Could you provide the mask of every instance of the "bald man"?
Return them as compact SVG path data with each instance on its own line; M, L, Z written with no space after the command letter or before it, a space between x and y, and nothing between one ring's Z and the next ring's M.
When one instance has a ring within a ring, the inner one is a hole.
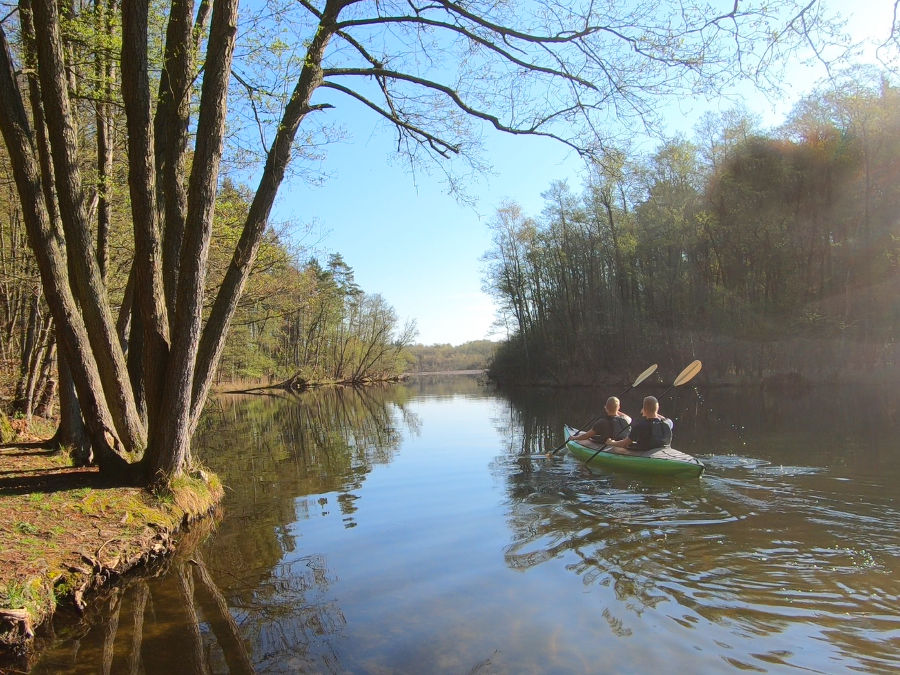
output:
M620 435L632 421L630 417L620 411L620 401L616 396L610 396L604 407L604 412L594 423L591 428L571 436L569 440L579 441L594 438L600 440Z

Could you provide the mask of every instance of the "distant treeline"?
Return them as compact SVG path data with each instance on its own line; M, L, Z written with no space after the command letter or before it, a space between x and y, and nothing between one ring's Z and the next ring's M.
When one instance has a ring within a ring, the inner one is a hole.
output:
M672 137L647 158L609 149L606 162L593 168L580 194L557 182L544 195L546 206L540 217L529 217L514 202L503 205L495 215L486 281L500 305L512 338L501 346L492 364L491 375L501 381L559 382L590 381L603 372L621 375L648 361L681 366L696 357L705 361L703 376L717 381L832 380L867 373L886 373L897 366L900 305L900 92L879 73L855 71L835 88L805 97L782 128L763 133L755 120L740 110L704 117L693 140Z
M409 346L406 351L410 357L409 372L438 372L468 370L483 370L487 368L498 346L497 342L486 340L478 340L464 343L458 346L453 346L449 344L439 344L427 346L420 344Z

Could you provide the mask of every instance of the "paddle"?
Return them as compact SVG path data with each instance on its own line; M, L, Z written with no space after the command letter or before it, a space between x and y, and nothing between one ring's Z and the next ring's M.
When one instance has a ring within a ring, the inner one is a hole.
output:
M657 368L657 364L653 364L640 374L630 386L620 394L618 398L621 398L633 388L642 382L655 372ZM546 454L549 458L551 456L567 445L566 444L568 439L565 439L562 444ZM600 417L599 415L590 420L587 424L579 428L579 430L590 428Z
M692 379L702 368L702 364L699 360L695 360L690 364L678 375L674 381L658 398L661 398L668 394L674 388L683 385ZM603 450L604 444L584 463L587 464ZM620 433L618 440L625 437L623 435L632 425L630 422Z

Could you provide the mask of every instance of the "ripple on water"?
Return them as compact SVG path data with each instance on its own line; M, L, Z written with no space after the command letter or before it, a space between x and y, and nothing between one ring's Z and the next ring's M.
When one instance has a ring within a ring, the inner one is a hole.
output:
M827 470L822 467L810 467L796 466L774 465L755 467L754 472L763 476L783 476L787 477L796 476L813 475L823 473Z
M735 455L709 455L702 458L703 463L707 466L707 469L713 468L726 470L729 469L754 469L771 464L768 460L746 457Z

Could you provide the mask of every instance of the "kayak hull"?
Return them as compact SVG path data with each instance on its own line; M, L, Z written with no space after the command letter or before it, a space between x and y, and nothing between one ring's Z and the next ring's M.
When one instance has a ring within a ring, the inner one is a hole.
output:
M702 462L694 457L673 448L663 448L640 452L606 446L590 440L578 441L569 441L566 444L567 449L572 456L593 468L664 475L691 477L701 476L705 468ZM565 425L564 430L567 438L579 431Z

